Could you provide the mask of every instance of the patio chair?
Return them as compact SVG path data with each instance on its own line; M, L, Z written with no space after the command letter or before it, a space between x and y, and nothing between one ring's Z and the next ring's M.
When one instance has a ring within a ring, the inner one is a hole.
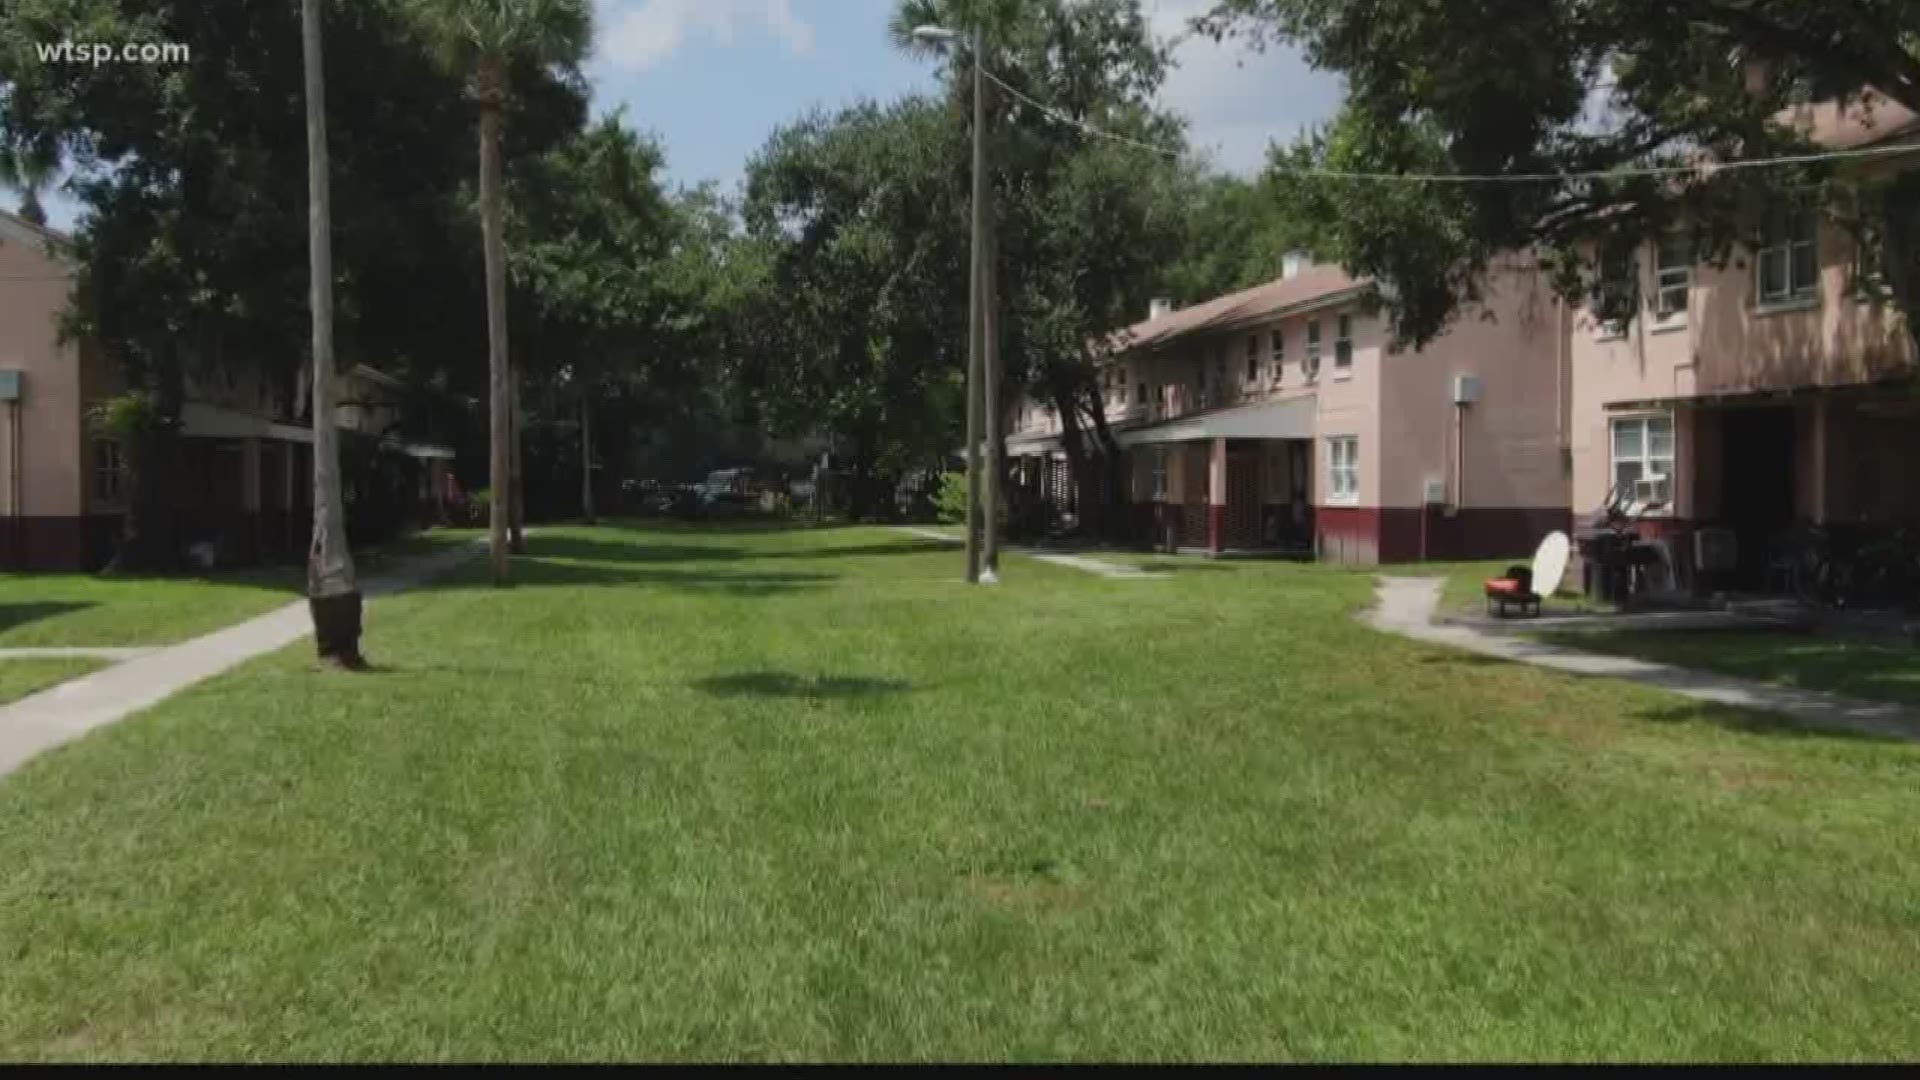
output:
M1484 584L1485 595L1488 614L1503 618L1509 615L1510 609L1517 606L1523 615L1538 616L1542 598L1532 590L1533 574L1529 566L1514 565L1507 568L1502 577L1488 580Z
M1515 565L1508 567L1503 576L1484 582L1484 592L1489 614L1504 618L1517 606L1523 616L1539 617L1543 597L1557 591L1564 576L1571 550L1571 542L1564 533L1556 531L1548 535L1539 547L1531 566Z

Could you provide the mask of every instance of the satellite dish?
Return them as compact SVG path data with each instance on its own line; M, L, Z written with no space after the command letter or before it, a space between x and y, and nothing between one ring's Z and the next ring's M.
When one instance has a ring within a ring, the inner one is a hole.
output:
M1557 592L1566 572L1571 552L1571 545L1568 536L1562 532L1556 531L1548 535L1537 550L1532 565L1532 589L1535 594L1544 598L1551 597Z

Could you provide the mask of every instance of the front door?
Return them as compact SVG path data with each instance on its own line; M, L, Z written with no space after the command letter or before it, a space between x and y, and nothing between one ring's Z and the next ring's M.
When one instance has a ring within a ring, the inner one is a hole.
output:
M1793 524L1796 503L1795 468L1796 433L1795 416L1791 406L1729 410L1722 414L1723 448L1723 510L1727 525L1737 536L1740 578L1749 588L1763 583L1771 550Z

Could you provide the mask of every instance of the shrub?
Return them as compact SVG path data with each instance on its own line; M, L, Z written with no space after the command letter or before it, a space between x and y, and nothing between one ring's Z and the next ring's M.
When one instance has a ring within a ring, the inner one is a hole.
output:
M937 500L937 516L940 523L953 524L965 522L967 499L967 478L964 472L949 472L942 475Z

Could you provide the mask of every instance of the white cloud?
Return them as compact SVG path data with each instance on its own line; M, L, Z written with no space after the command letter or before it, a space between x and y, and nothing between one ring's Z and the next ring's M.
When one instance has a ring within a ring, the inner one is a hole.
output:
M1195 147L1211 152L1219 168L1244 175L1261 169L1270 141L1288 143L1311 125L1331 118L1344 93L1337 75L1313 70L1295 49L1275 45L1262 54L1235 40L1220 42L1189 32L1189 20L1212 9L1215 0L1149 0L1151 26L1159 36L1179 41L1174 51L1174 67L1161 91L1161 104L1190 120L1189 137Z
M599 0L599 56L619 68L646 70L670 59L688 40L702 36L722 46L732 46L743 34L758 29L772 36L793 54L806 55L814 47L815 33L811 25L794 14L791 0L642 0L637 7L619 0Z

